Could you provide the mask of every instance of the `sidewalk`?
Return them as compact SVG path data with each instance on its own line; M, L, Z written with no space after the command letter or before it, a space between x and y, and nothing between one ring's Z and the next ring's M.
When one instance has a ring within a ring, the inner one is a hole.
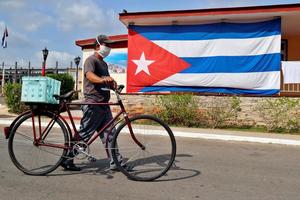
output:
M281 134L271 133L252 132L242 131L237 131L218 129L189 128L171 127L173 132L176 137L194 138L214 140L230 141L245 142L249 142L269 144L276 144L287 145L300 146L300 135ZM0 104L0 125L9 126L14 119L18 115L8 113L6 106ZM79 128L80 121L82 114L82 110L71 110L77 128ZM63 113L62 116L65 116L68 121L67 113Z

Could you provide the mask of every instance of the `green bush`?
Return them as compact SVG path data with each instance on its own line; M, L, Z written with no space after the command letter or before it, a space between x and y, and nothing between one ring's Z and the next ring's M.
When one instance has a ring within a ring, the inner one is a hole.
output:
M20 113L28 109L28 106L21 102L21 93L22 85L19 83L9 83L5 84L4 89L5 101L9 109L9 112L18 113ZM68 74L47 74L47 76L57 80L61 81L61 88L60 93L63 94L73 90L75 81L74 81L72 76Z
M300 121L299 117L300 111L300 103L298 99L293 99L285 97L280 98L272 99L267 99L261 102L258 106L258 110L261 116L264 120L266 125L267 130L270 132L298 132L300 128Z
M19 100L21 100L21 91L22 85L19 83L6 83L4 86L4 91L5 101L8 107L9 111L10 112L15 113L19 113L23 112L29 108Z
M60 94L65 94L73 90L74 88L74 86L75 82L73 78L70 74L66 74L67 73L63 74L47 74L47 76L57 80L60 81L61 81L61 87Z
M179 95L174 94L170 95L157 96L158 111L157 116L162 119L167 123L171 125L180 126L187 126L189 127L198 125L197 115L198 113L198 107L196 102L191 94L187 94Z
M229 98L220 97L216 97L212 98L208 106L207 111L208 120L207 124L212 128L223 128L229 126L233 126L236 121L238 113L239 111L240 113L241 109L240 105L241 101L239 97L234 96Z
M218 97L211 98L211 101L207 102L197 102L193 95L189 94L182 95L166 95L157 97L158 111L157 115L169 124L178 126L199 127L221 128L233 125L236 123L237 116L241 109L240 105L241 101L239 97L232 97L228 98Z

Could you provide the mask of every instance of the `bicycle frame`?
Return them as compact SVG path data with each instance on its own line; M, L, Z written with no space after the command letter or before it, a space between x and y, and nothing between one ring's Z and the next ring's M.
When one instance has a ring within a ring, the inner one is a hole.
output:
M113 106L120 106L120 111L106 124L100 130L93 134L91 138L87 142L88 145L92 144L95 140L109 128L109 131L106 137L105 148L108 158L110 155L108 149L108 141L111 134L116 125L120 123L124 119L129 129L129 133L134 141L141 149L145 149L144 145L139 142L133 133L131 125L130 120L121 99L118 93L116 93L117 97L117 102L99 103L67 103L64 99L60 105L59 112L55 114L51 121L47 125L43 132L42 131L41 126L40 115L38 119L39 123L39 138L37 135L35 128L35 122L34 117L35 115L33 111L31 112L32 116L32 122L34 138L34 145L47 146L57 148L69 149L70 146L61 145L57 144L50 144L43 141L47 136L49 132L53 126L55 121L57 118L61 119L68 130L70 135L70 139L74 138L78 143L80 137L75 125L73 117L71 113L70 106L73 105L93 105L106 106L104 105ZM65 108L67 113L70 120L73 131L72 133L71 128L67 121L60 115L61 111ZM122 114L124 118L115 123Z

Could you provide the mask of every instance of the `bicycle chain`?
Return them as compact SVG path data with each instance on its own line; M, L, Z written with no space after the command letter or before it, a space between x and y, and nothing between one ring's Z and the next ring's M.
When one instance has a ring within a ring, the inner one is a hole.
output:
M75 159L73 158L78 158L77 156L79 154L77 154L73 157L66 156L54 153L41 148L41 146L38 146L40 147L36 147L38 148L42 151L46 152L53 155L64 158L70 160ZM80 152L86 156L83 158L79 158L80 160L84 159L85 158L89 158L87 159L91 162L95 162L96 160L96 159L93 155L89 154L90 149L87 154L85 151L82 151ZM74 146L78 145L79 143L82 144L86 145L88 149L89 149L89 145L88 145L84 142L70 142L74 145L72 145L72 150L74 153ZM105 150L110 150L108 149L112 150L113 148L105 148ZM119 150L118 149L118 148L114 148L115 149Z
M93 156L89 154L89 152L87 153L83 151L82 150L79 154L75 154L75 156L73 157L66 156L59 154L51 152L41 148L41 146L38 146L40 147L36 147L38 148L42 151L43 151L56 156L68 159L69 160L73 160L71 159L77 158L75 157L81 153L82 153L86 156L84 158L80 158L78 159L83 159L87 157L88 157L89 162L90 161L94 161L96 158ZM72 150L74 153L74 146L78 144L78 142L71 142L75 145L71 145L73 146ZM87 144L85 143L85 144L87 147L88 148L89 148ZM80 142L80 143L84 143L85 142Z

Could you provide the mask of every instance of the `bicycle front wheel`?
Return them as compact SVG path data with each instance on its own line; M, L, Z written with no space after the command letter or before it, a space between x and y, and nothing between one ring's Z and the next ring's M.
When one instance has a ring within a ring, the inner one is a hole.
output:
M63 123L60 119L54 119L54 115L51 112L36 114L33 118L31 113L26 114L18 120L16 124L12 128L11 134L9 138L8 148L10 157L15 166L24 173L30 175L44 175L51 172L57 168L65 156L67 152L69 137L68 133ZM34 138L34 131L36 136Z
M141 115L129 119L130 123L125 122L119 126L113 139L112 148L112 156L114 161L122 172L130 179L138 181L149 181L154 180L164 175L171 167L174 161L176 153L176 142L172 132L168 125L156 117L148 115Z

